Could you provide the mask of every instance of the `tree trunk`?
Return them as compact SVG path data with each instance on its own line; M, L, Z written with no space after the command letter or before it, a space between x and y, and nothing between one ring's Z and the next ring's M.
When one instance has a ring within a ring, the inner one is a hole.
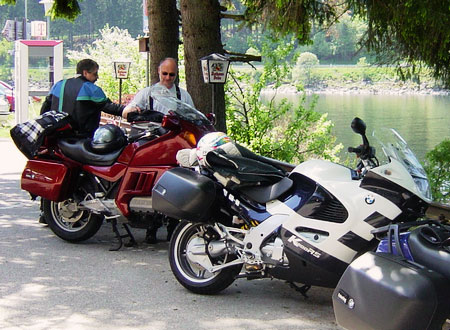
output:
M223 54L223 47L221 42L220 23L220 5L218 0L181 0L180 5L182 20L182 30L184 47L187 88L193 99L195 106L204 113L214 112L216 116L217 122L215 126L217 130L226 132L224 86L221 84L216 86L214 94L214 109L212 109L213 102L212 101L213 85L204 83L200 62L200 58L215 53Z
M176 7L176 0L148 0L149 30L150 65L150 76L151 84L158 82L159 78L157 69L161 60L167 57L178 59L179 33L179 13Z

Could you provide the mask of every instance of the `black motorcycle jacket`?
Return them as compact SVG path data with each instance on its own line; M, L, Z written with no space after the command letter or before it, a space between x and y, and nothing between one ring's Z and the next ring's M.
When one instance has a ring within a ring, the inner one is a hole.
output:
M41 108L41 114L50 110L66 112L70 115L70 123L77 135L86 136L92 136L95 130L98 128L102 111L109 114L121 116L124 106L112 102L104 93L102 89L86 79L82 76L61 80L54 85Z

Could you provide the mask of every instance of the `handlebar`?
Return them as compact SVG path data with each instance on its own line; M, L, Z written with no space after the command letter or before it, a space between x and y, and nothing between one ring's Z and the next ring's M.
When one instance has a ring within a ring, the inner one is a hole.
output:
M362 149L361 147L355 147L357 148L349 147L348 148L348 152L351 153L361 154L363 150Z
M131 143L143 138L154 137L158 137L163 135L167 133L169 130L160 126L159 124L153 123L149 123L147 124L151 124L145 128L139 128L144 130L136 134L128 136L128 142Z

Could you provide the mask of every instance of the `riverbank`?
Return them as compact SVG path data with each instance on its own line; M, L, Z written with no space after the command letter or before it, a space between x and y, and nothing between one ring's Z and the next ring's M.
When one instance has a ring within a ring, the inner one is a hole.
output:
M424 84L420 85L409 82L379 82L373 83L358 81L360 82L342 82L342 85L338 82L329 82L316 84L305 87L304 90L298 90L296 86L288 84L282 86L277 89L277 93L286 94L301 94L305 92L308 94L336 94L379 95L425 95L448 96L450 95L450 90Z

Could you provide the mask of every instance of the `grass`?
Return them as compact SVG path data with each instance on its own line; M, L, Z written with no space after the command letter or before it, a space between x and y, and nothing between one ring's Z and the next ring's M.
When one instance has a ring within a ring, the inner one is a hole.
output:
M10 138L10 133L11 128L15 126L15 113L10 113L12 114L8 115L6 119L2 121L0 121L0 138ZM39 114L41 106L41 102L31 102L28 109L29 111L29 119L36 118Z
M0 138L10 138L10 134L9 133L10 129L14 126L14 114L11 114L7 116L7 118L1 121L0 122Z

